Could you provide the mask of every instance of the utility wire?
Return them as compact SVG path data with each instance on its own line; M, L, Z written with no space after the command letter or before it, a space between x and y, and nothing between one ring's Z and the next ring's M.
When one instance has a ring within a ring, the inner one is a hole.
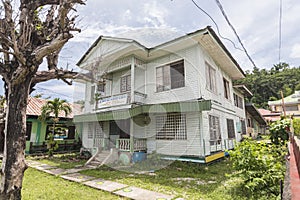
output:
M281 53L282 37L282 0L280 0L280 4L279 17L279 45L278 50L279 48L278 53L278 61L280 65L281 61Z
M200 10L209 17L214 24L215 24L217 31L218 35L223 39L228 41L231 42L235 49L237 49L241 51L245 51L244 50L236 46L234 42L228 38L224 37L220 34L220 31L218 26L216 22L211 16L212 15L208 15L210 14L208 13L203 9L193 0L192 0L193 4Z
M233 25L230 22L221 4L219 0L215 0L222 13L222 14L224 17L226 21L233 31L237 38L245 53L252 64L256 69L257 67L253 60L250 56L243 44Z

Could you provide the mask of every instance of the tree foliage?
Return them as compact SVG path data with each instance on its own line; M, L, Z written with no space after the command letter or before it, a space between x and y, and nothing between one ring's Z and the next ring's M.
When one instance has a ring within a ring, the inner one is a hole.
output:
M267 102L271 100L277 100L281 98L280 90L282 91L284 96L290 95L296 90L300 90L300 67L296 67L292 68L286 63L280 63L275 65L270 69L263 69L255 68L251 71L246 71L246 78L242 80L237 81L237 84L243 84L247 86L253 94L252 98L247 100L255 104L258 108L268 108Z
M284 179L285 171L285 156L287 152L287 149L285 145L276 145L271 143L267 143L263 141L258 142L249 138L243 141L237 145L233 151L230 151L231 160L233 161L233 167L237 172L231 176L240 178L242 181L241 187L244 191L246 196L256 197L267 196L272 197L276 196L277 197L280 193L280 181Z

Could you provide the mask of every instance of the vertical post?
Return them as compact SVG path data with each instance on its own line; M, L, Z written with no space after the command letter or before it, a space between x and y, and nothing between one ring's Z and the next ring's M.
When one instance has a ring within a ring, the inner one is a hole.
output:
M130 93L131 97L130 99L131 99L130 103L134 103L135 101L134 90L135 92L135 59L136 58L132 57L131 62L131 89ZM130 116L130 153L133 153L134 151L134 137L133 135L134 131L133 120L132 116Z
M280 94L281 92L282 103L282 107L285 119L286 117L286 112L285 107L284 98L282 90L281 90Z
M131 84L130 82L131 86L130 95L131 96L130 101L130 103L134 103L135 101L134 93L135 89L135 61L134 57L132 57L131 64Z
M133 125L134 125L133 119L130 118L130 153L133 153L134 151L134 138L133 134L134 132L133 127L134 129Z

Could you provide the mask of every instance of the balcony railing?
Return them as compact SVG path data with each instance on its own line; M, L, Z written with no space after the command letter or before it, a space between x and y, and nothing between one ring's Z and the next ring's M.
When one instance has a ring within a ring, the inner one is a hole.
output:
M121 151L130 151L131 149L130 139L117 139L116 142L116 148L120 150ZM146 139L134 139L133 142L133 151L146 151L147 147L146 143Z

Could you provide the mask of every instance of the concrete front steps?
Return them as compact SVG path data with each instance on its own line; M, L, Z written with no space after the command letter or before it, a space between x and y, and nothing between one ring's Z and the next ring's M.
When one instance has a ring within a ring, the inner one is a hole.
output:
M96 168L101 166L105 164L111 163L111 162L115 161L115 154L118 152L114 149L110 149L112 150L105 150L99 151L86 162L85 167L87 167Z

